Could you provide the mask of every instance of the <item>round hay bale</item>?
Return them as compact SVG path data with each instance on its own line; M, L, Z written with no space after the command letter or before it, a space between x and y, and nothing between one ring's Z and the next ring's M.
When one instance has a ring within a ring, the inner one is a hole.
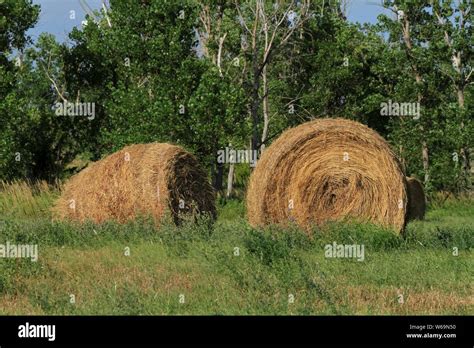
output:
M207 213L214 217L216 213L214 192L207 179L207 175L200 167L194 156L177 146L161 143L137 144L128 146L89 166L71 178L66 184L61 195L53 209L53 217L61 220L65 219L81 221L91 220L97 223L109 220L113 220L122 223L141 215L151 215L156 222L160 221L166 212L170 213L175 223L179 223L181 215L186 214Z
M303 227L308 227L312 224L320 224L349 217L391 227L398 232L403 231L406 221L407 196L405 178L399 162L385 140L373 130L357 122L339 119L319 119L302 124L286 131L264 151L255 169L251 175L247 195L247 211L250 224L254 226L292 221Z
M413 177L409 177L405 179L407 183L408 201L408 221L417 219L419 220L423 220L425 215L426 209L426 199L422 183L417 179Z

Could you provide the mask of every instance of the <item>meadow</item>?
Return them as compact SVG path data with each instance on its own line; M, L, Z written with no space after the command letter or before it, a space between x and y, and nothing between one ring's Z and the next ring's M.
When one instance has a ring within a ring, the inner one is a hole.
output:
M45 184L18 182L12 184L0 183L0 243L37 244L39 252L38 262L23 258L0 258L0 315L35 315L316 315L411 314L474 315L474 206L472 198L431 199L425 221L410 221L403 236L396 235L393 231L368 224L342 222L316 227L308 234L294 226L272 226L262 229L251 228L246 221L244 202L239 199L218 201L218 221L211 225L204 217L196 223L187 220L178 228L168 220L157 229L150 219L144 218L122 225L111 222L100 224L77 224L52 221L49 210L59 193L57 188ZM353 258L326 258L324 247L332 243L365 245L365 256L363 262Z

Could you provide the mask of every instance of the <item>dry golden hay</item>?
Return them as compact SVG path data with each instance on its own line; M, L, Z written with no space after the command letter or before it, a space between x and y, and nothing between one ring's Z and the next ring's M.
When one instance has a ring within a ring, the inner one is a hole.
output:
M53 209L53 216L57 219L65 219L81 221L91 220L98 223L109 220L113 220L122 223L141 215L151 215L157 224L166 213L170 213L175 223L179 223L182 214L208 214L215 218L215 196L212 187L208 182L206 173L202 170L194 156L177 146L159 143L137 144L128 146L89 166L73 177L66 183L61 196Z
M339 119L319 119L308 122L286 131L264 151L251 176L247 193L247 211L250 224L254 226L292 221L303 227L343 219L348 217L389 227L399 232L403 231L406 221L407 197L405 177L398 160L385 140L373 130L357 122Z
M425 214L426 210L426 199L422 183L418 179L411 177L406 178L407 183L408 201L408 221L417 219L420 220L424 219Z

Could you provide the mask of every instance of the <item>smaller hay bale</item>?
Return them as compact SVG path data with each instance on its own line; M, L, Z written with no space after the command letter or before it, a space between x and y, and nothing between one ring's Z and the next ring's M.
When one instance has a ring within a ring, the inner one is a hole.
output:
M208 180L206 173L201 169L195 157L180 147L174 145L158 143L130 145L92 164L71 178L65 185L61 195L53 209L53 219L60 220L91 221L98 223L111 220L123 223L141 216L151 216L158 225L165 215L170 215L175 223L179 224L184 216L207 214L214 218L216 214L214 191Z
M425 215L426 209L426 198L423 187L422 183L417 179L413 177L407 177L406 180L407 184L408 202L408 208L407 215L408 221L417 220L423 220Z

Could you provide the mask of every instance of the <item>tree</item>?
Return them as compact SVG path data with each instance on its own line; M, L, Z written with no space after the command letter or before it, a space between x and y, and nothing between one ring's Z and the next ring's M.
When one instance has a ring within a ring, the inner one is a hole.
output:
M396 15L396 20L392 20L388 27L392 30L391 35L396 33L400 35L403 41L403 45L411 71L417 86L417 103L421 106L424 97L423 92L424 85L420 63L426 49L423 45L427 38L423 36L424 32L422 26L427 24L427 11L428 1L419 4L409 3L402 1L385 1L384 7L391 10ZM425 187L429 182L429 148L425 133L425 128L429 129L429 120L427 120L428 127L424 127L423 122L419 122L419 133L421 141L421 147L424 175L424 181ZM428 119L423 116L423 120Z
M194 1L160 2L112 1L110 7L94 14L81 31L76 29L71 36L75 43L67 57L68 63L66 78L70 94L85 96L97 103L100 115L90 136L97 135L96 156L116 150L128 144L157 141L178 143L193 151L211 170L215 188L220 189L222 185L222 166L216 162L216 151L228 141L229 132L235 132L242 98L238 87L234 87L231 77L223 75L221 64L217 62L217 53L202 57L198 50L208 48L196 41L196 29L200 4Z
M451 1L446 1L441 4L433 2L433 19L439 25L435 33L433 44L441 53L436 65L441 73L449 78L452 88L456 95L457 102L456 115L456 121L459 125L459 130L458 134L460 148L459 152L462 158L463 166L463 180L469 181L471 168L470 159L470 152L469 143L472 138L473 132L472 119L473 111L466 106L465 99L466 91L474 82L473 72L474 68L473 62L474 58L473 31L472 25L473 11L472 3L469 1L459 1L456 5ZM469 187L469 183L465 182L466 187Z
M294 118L292 124L317 117L341 117L353 119L366 124L383 134L387 134L388 119L380 116L380 103L388 99L394 85L394 80L397 76L396 66L390 62L392 55L382 36L378 34L376 28L372 26L363 26L350 23L341 16L336 8L327 7L323 16L318 16L310 22L305 31L300 56L294 69L296 74L293 100L293 104L300 119Z
M289 44L291 40L299 31L303 25L311 16L309 1L272 2L261 0L257 0L240 5L236 2L236 8L239 14L238 19L242 28L244 45L243 54L249 65L244 82L248 95L248 106L252 124L251 150L258 151L267 143L270 119L270 108L269 101L270 97L269 80L268 76L271 65L275 63L278 54ZM284 58L279 55L279 59Z
M15 137L14 130L11 125L14 114L22 105L16 100L13 94L16 87L16 78L23 65L22 52L23 48L32 40L26 35L26 31L36 23L39 13L39 5L32 5L32 1L26 0L5 0L0 3L0 123L2 126L0 129L0 178L11 178L22 173L22 166L25 162L21 162L21 153L17 143L12 140ZM17 49L17 56L12 58L12 52Z
M413 149L407 149L418 140L421 151L422 173L424 177L425 186L430 192L432 189L459 190L459 167L453 164L454 152L457 140L456 130L463 129L462 122L457 114L463 115L463 112L458 113L451 107L452 93L450 85L456 74L451 71L451 77L446 72L454 53L442 36L446 37L446 27L440 26L440 22L437 7L430 1L424 1L415 3L408 1L385 1L384 6L392 10L395 18L391 19L386 16L380 16L381 28L390 34L389 41L395 53L399 48L404 54L405 64L402 59L397 64L408 69L398 68L402 76L408 76L397 83L395 96L398 100L407 101L415 95L421 107L421 116L418 120L395 118L391 120L392 127L390 137L398 142L403 142L410 158L407 168L410 173L419 173L415 159ZM460 37L465 36L458 43L469 41L469 32L464 32ZM469 125L464 128L464 135L460 138L468 139ZM466 140L460 147L468 148ZM450 11L446 10L445 19ZM447 5L450 9L452 4ZM414 87L411 82L415 82Z
M242 74L239 57L242 43L240 31L235 21L237 14L235 5L225 1L198 1L200 7L198 28L199 40L202 51L202 57L210 63L210 73L206 73L201 83L205 86L209 77L212 81L216 88L215 94L225 97L221 99L214 99L212 103L207 102L207 98L203 98L203 102L206 106L207 112L213 112L217 115L226 116L219 118L215 128L225 130L224 132L214 130L213 134L218 134L217 138L210 142L216 145L210 152L211 170L214 186L217 190L222 190L224 163L219 163L216 151L226 146L244 146L245 141L242 141L248 133L245 112L246 99L242 83ZM235 168L235 163L229 163L228 168L226 197L230 197L233 187ZM212 70L217 70L220 78L216 78Z

